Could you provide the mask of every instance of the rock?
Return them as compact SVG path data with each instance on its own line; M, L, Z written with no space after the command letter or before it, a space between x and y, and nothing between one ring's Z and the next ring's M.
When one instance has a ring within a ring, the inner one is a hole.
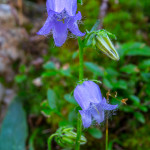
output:
M27 38L28 36L26 32L23 28L6 29L4 29L0 28L3 30L0 30L0 73L2 73L7 72L5 71L9 69L7 68L11 68L11 66L12 62L17 60L23 58L23 50L22 50L18 48L20 44L21 44L23 40Z
M6 89L5 91L5 95L4 100L3 100L5 104L9 105L16 95L15 91L12 89Z
M25 39L28 39L28 35L25 29L21 27L16 27L16 21L18 17L16 10L14 8L7 4L0 4L0 72L4 77L7 81L12 81L15 74L14 69L13 71L12 65L15 61L24 59L24 51L23 51L21 46Z
M42 85L42 81L40 77L38 78L37 78L33 80L33 84L37 87L41 87Z
M42 57L41 59L40 57L36 59L31 62L31 64L32 64L37 68L41 67L41 65L42 65L44 61Z
M17 25L16 24L17 13L16 10L9 5L7 4L0 4L0 26L4 25L2 26L6 25L10 27ZM9 25L8 23L9 21Z

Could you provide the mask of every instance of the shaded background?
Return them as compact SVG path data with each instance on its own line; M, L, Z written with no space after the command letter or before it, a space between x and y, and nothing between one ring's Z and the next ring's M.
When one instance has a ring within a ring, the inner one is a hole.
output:
M36 33L42 26L47 17L45 3L43 0L23 0L23 2L19 0L0 0L0 129L0 150L25 150L23 149L36 150L47 149L47 138L56 131L58 127L70 125L76 127L77 106L71 94L78 80L78 46L76 38L71 35L64 45L60 48L55 47L52 37L46 37L37 36ZM129 1L123 0L109 0L108 7L103 22L103 27L117 36L117 41L113 41L120 55L120 62L113 61L103 54L93 49L86 49L84 53L84 67L85 77L89 79L96 79L102 81L101 89L104 96L110 88L111 93L118 93L118 100L111 98L111 103L116 103L121 104L116 114L109 121L109 150L142 150L150 150L150 122L149 118L150 100L150 13L150 0L133 0ZM84 33L85 29L90 30L98 18L101 18L100 9L102 2L101 0L83 0L83 5L78 5L78 10L81 11L83 17L80 28ZM83 130L84 134L88 141L87 144L82 146L81 149L85 150L89 149L93 150L104 149L105 145L105 122L101 125L96 125ZM122 98L129 98L126 106L120 103ZM57 150L61 149L54 140L53 143L53 149Z

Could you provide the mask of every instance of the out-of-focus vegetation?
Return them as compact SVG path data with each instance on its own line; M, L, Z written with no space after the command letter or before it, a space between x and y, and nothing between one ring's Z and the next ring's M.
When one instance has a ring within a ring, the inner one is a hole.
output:
M150 36L150 14L149 9L150 5L150 1L146 0L141 1L137 0L128 1L124 0L109 0L109 8L106 16L104 19L103 27L117 36L117 41L114 41L120 56L120 61L113 61L103 54L93 49L85 49L84 54L84 76L89 79L94 79L102 81L102 85L100 85L103 95L105 95L109 89L113 93L117 92L118 95L117 100L112 98L110 99L112 103L118 103L120 106L115 116L109 120L110 133L109 136L109 150L121 150L125 149L132 150L134 149L139 150L150 150L150 122L149 118L150 106ZM48 38L37 42L31 42L25 41L24 45L25 53L25 61L20 63L16 61L12 66L16 71L16 75L13 82L7 84L3 76L0 77L0 81L6 86L14 86L17 93L17 97L9 107L1 129L0 140L0 147L3 150L8 150L11 146L18 147L14 150L22 150L26 147L32 150L39 150L47 148L47 138L56 131L58 127L67 126L72 126L76 127L77 113L77 105L71 94L78 80L78 47L76 39L69 39L63 47L59 48L55 47L52 38ZM83 24L81 24L82 32L86 29L90 30L98 18L99 13L100 1L98 0L84 0L82 5L77 9L82 12L83 20ZM93 126L83 131L88 141L87 144L82 146L81 149L85 150L89 149L93 150L104 149L105 145L105 124L100 126L99 125ZM22 26L28 31L29 35L35 33L34 29L36 24L40 23L45 12L43 12L43 16L35 14L30 14L26 4L24 7L24 14L30 21ZM129 98L126 105L121 104L121 98ZM24 140L24 143L19 142L19 143L11 141L14 139L20 139ZM56 144L53 140L53 149L62 149ZM7 148L2 147L4 143L8 143L12 143ZM10 139L7 137L3 138L6 134L10 134L14 136ZM32 62L40 58L42 59L42 63ZM38 2L32 0L32 3L27 4L39 4ZM26 146L24 144L27 136ZM18 129L20 133L15 132ZM16 120L12 119L17 116ZM14 132L10 133L10 130Z

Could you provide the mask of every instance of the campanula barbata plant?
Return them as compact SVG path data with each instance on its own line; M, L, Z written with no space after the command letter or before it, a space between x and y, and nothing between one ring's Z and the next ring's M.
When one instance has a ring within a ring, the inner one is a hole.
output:
M105 112L115 110L119 105L113 105L109 104L107 100L102 95L100 89L98 85L92 81L84 80L84 75L83 62L84 64L83 55L83 49L87 47L92 47L97 49L103 52L109 57L114 60L119 60L119 56L113 44L110 39L114 37L112 34L105 30L97 30L97 24L93 27L91 31L87 31L85 38L79 38L86 34L80 31L78 27L78 21L80 21L82 17L79 11L76 15L77 9L77 0L47 0L46 4L48 17L43 27L38 31L37 35L47 35L52 34L54 39L55 45L59 47L63 45L67 39L68 31L79 37L78 39L79 49L79 84L75 88L74 93L74 97L77 102L81 108L81 110L79 110L77 124L77 133L71 128L66 127L58 129L56 133L52 134L48 140L48 146L49 150L51 149L51 142L53 137L55 137L55 140L60 146L68 148L75 148L75 150L80 150L80 145L86 143L85 137L81 135L82 133L82 123L85 128L92 126L92 121L95 120L99 124L105 120L107 115ZM106 141L108 141L108 135L106 135ZM80 0L78 2L82 3L82 1Z

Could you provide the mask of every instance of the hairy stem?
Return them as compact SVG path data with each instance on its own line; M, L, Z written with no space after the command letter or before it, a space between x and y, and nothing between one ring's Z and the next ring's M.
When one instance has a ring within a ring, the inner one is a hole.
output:
M78 38L79 52L79 80L83 80L83 75L84 77L83 70L83 45L81 39L82 38ZM80 141L82 129L82 121L80 113L78 111L77 129L77 134L76 143L75 150L80 150Z
M79 47L79 80L83 80L84 73L83 72L83 47L82 43L81 38L78 39Z
M108 112L106 112L106 143L105 150L108 150ZM109 97L107 100L107 103L109 103Z
M56 133L54 134L52 134L48 139L48 150L52 150L51 147L51 145L53 137L57 135Z
M106 125L106 143L105 150L108 150L108 116L107 114Z

